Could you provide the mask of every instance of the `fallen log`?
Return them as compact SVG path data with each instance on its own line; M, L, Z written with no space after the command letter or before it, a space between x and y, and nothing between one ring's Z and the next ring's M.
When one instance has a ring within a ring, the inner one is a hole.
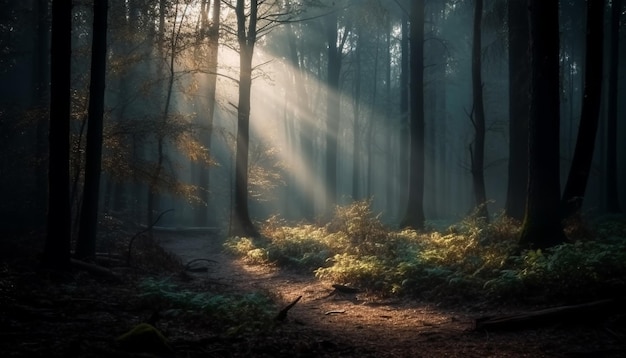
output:
M549 324L575 322L588 322L601 320L611 315L615 314L615 310L618 306L618 301L614 299L605 299L582 304L561 306L514 314L488 317L482 317L475 320L475 330L512 330L533 328Z
M71 258L70 261L72 266L77 268L88 272L98 277L105 278L111 280L115 282L120 282L122 281L120 277L110 270L104 267L94 264L82 261L77 259Z

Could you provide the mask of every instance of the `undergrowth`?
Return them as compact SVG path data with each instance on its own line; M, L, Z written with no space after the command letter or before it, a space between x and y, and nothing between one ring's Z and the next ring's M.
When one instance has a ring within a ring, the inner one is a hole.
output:
M195 316L202 315L209 321L219 322L220 328L225 330L226 334L231 335L244 332L260 332L271 328L272 319L276 309L271 299L266 295L256 292L244 294L216 294L208 292L197 292L182 288L168 279L148 278L139 283L141 295L145 305L155 308L167 315L181 315L190 314Z
M270 218L262 228L263 237L255 239L234 237L227 240L224 246L227 252L243 257L251 263L280 266L313 273L319 279L358 287L379 295L407 295L430 299L463 300L467 299L508 300L527 299L554 300L587 299L606 296L623 289L626 284L626 239L623 218L601 221L591 225L579 217L566 223L566 231L572 241L544 251L528 250L515 255L520 228L518 223L502 215L494 218L489 223L473 214L460 222L440 231L420 232L412 230L393 230L386 228L371 210L370 201L365 200L343 207L338 207L331 222L323 226L306 224L291 226L276 217Z

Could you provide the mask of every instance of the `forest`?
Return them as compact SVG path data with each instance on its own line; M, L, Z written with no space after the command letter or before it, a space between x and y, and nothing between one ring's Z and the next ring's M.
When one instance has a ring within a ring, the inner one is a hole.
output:
M7 357L284 357L350 356L385 357L540 357L617 357L626 355L626 213L626 150L625 51L625 6L618 0L0 0L0 193L0 352Z

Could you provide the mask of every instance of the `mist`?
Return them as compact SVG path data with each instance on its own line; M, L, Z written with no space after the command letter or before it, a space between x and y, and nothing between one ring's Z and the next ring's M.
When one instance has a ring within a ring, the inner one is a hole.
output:
M324 220L334 207L366 198L388 226L399 227L406 212L409 156L408 107L414 97L406 89L410 69L406 66L409 6L408 1L276 2L259 7L252 61L249 127L247 201L252 222L260 223L275 214L292 222ZM175 209L158 223L164 227L212 227L229 232L235 207L236 162L241 49L237 39L237 16L234 2L223 2L217 19L213 17L215 9L201 1L166 1L163 14L157 5L139 1L109 1L106 83L99 215L147 225L164 210ZM462 219L478 207L472 186L472 153L474 142L472 87L472 4L455 1L429 1L425 8L423 72L424 110L424 212L427 223L452 222ZM34 1L3 5L2 26L1 118L3 191L2 226L18 229L45 225L48 107L50 24L47 10ZM486 2L482 27L482 83L486 130L483 170L488 211L494 217L505 209L509 160L509 69L506 2ZM561 182L564 186L575 148L584 86L584 3L563 3L561 14L561 108L560 161ZM82 1L74 5L72 24L70 193L74 218L80 212L84 171L92 30L91 3ZM604 100L583 212L598 214L607 211L605 170L607 99ZM329 18L336 15L335 58L329 58ZM624 126L617 126L617 158L625 156ZM329 86L329 60L338 66L337 84ZM624 160L618 159L617 182L624 181ZM329 99L335 99L338 110L329 113ZM623 75L618 78L618 91L623 87ZM626 193L621 189L618 199L623 203Z

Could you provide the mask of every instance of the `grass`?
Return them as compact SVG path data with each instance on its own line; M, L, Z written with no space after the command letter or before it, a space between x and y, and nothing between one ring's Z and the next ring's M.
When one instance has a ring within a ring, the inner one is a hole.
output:
M518 224L502 215L488 223L473 216L439 231L421 232L410 230L393 230L385 227L371 209L368 200L337 208L333 220L325 225L290 225L276 217L270 218L263 226L261 239L231 237L225 244L226 251L244 258L252 263L279 266L310 273L323 280L356 286L382 296L403 295L438 300L563 300L567 301L605 297L626 287L626 232L623 218L610 218L590 224L579 218L566 223L566 230L572 242L560 245L545 251L529 250L514 256L520 229Z

